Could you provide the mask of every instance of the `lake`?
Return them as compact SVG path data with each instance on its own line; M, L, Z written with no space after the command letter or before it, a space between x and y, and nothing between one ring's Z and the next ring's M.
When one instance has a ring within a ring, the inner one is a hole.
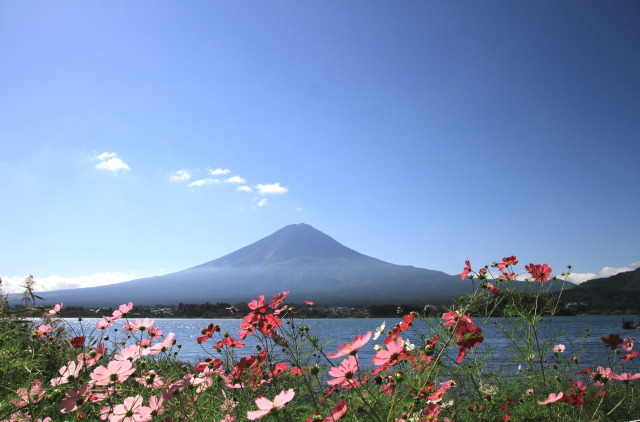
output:
M541 327L549 326L549 331L545 333L552 345L561 343L567 347L561 358L570 359L578 351L582 368L594 364L609 366L608 360L611 356L611 350L606 349L600 337L618 333L622 338L640 336L637 330L625 330L621 328L623 318L636 320L635 316L569 316L553 318L550 325L547 324L548 319L543 320ZM201 336L201 331L211 323L220 325L222 333L226 331L236 339L241 319L156 319L154 325L162 330L163 334L174 333L180 347L178 358L191 363L198 362L207 357L219 357L219 353L211 348L220 338L215 336L203 345L196 344L196 337ZM295 324L309 326L309 332L320 338L322 342L332 342L325 347L325 352L334 352L339 344L350 342L355 335L373 331L386 320L385 332L401 320L397 318L338 319L318 319L294 320ZM481 352L494 347L493 357L488 361L488 365L500 366L507 372L516 372L518 363L511 360L509 353L510 340L500 333L499 326L508 326L505 318L491 318L482 326L485 340L477 349ZM430 324L436 324L443 320L434 318L424 323L415 323L412 331L402 334L403 338L407 338L416 343L420 341L420 337L424 338L433 336ZM96 318L84 318L82 323L69 319L69 323L74 329L77 335L100 335L99 331L93 331L93 323L102 319ZM360 362L367 363L375 355L374 344L382 344L383 335L376 342L372 340L359 351ZM237 350L239 356L245 356L256 353L256 336L250 336L244 342L246 347ZM123 339L122 320L117 322L106 332L112 339ZM479 325L481 320L474 317L474 322ZM80 333L80 323L84 332ZM548 352L549 358L554 354Z

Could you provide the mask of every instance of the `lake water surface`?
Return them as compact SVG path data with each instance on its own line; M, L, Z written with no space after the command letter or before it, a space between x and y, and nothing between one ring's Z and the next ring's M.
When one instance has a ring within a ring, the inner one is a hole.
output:
M543 331L541 340L548 339L550 345L563 344L567 347L561 357L569 359L577 354L584 365L610 365L606 360L612 358L610 350L606 349L600 337L618 333L622 337L637 337L640 341L640 333L635 330L623 330L621 327L623 316L573 316L571 317L554 317L548 325L548 319L543 320L539 327L549 327L548 331ZM180 347L178 358L184 361L196 362L208 357L220 356L212 347L220 338L209 339L203 346L196 343L196 337L201 336L201 331L211 323L220 325L222 333L227 332L236 339L241 319L156 319L154 324L166 335L170 332L174 333ZM386 321L386 331L393 327L401 318L338 319L319 319L295 320L295 324L309 326L309 332L325 342L331 342L325 348L325 352L334 352L339 344L349 342L356 335L374 330ZM487 364L505 367L512 366L515 373L519 362L513 360L511 351L514 342L502 333L499 327L509 327L508 319L500 318L491 318L482 326L485 340L477 349L479 353L489 348L493 350L492 357ZM441 319L432 318L425 323L416 323L411 331L402 334L403 338L408 338L415 343L433 336L432 326L439 323ZM374 344L382 344L383 335L376 342L372 340L359 351L360 362L368 362L375 355ZM256 336L250 336L244 342L246 347L237 350L239 356L245 356L256 353ZM86 335L100 336L100 332L93 330L93 323L101 319L84 318L81 323ZM106 334L113 339L122 339L124 334L120 320ZM80 323L69 319L69 323L79 335ZM475 324L480 324L480 318L474 318ZM518 343L519 335L515 333L515 343ZM627 316L623 318L636 320L634 316ZM554 355L548 349L549 359Z

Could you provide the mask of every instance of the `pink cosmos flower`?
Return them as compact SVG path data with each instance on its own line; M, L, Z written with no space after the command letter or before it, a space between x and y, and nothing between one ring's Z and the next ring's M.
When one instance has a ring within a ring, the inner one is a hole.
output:
M274 296L269 305L272 309L275 309L279 307L279 306L289 294L289 291L285 291Z
M76 410L83 404L88 400L91 394L91 389L86 385L81 385L77 391L71 390L66 393L67 398L62 400L61 404L62 408L60 412L64 414L72 412Z
M94 326L99 330L103 331L109 328L113 325L112 322L110 322L104 319L94 323Z
M509 256L511 257L506 257L502 258L502 262L497 264L499 270L501 271L505 268L509 266L514 266L518 264L518 262L517 257L513 256Z
M625 338L624 337L623 342L620 346L623 350L627 351L631 351L633 349L634 343L634 338L632 337L628 337L630 338Z
M347 403L345 399L343 399L335 404L331 412L331 415L326 417L322 422L333 422L338 420L344 416L348 409Z
M20 398L20 400L13 403L16 407L22 407L26 406L30 403L36 403L42 399L45 395L45 391L42 388L42 383L38 380L33 380L32 384L28 392L25 388L21 388L17 389L16 393Z
M141 356L142 348L135 344L133 344L119 351L121 353L114 356L114 360L121 361L127 360L130 361L134 361L138 360Z
M151 355L155 355L160 353L165 352L170 349L175 342L175 338L174 340L175 335L171 331L167 336L163 342L157 343L150 347L143 349L141 354L144 356Z
M549 394L547 400L543 401L536 402L540 405L546 405L563 399L565 393L561 392L557 394L553 393Z
M132 332L136 332L143 331L147 330L154 322L154 320L146 318L144 319L136 319L136 321L132 322L125 323L125 330Z
M442 315L442 318L446 321L442 323L442 325L447 326L454 325L460 320L464 321L468 323L472 323L471 319L470 318L470 314L465 314L467 315L460 314L454 311L448 311Z
M552 269L546 264L530 264L525 266L525 268L531 275L536 282L547 282L548 278L552 271Z
M303 303L308 306L313 306L314 304L314 302L310 301L304 301Z
M552 350L553 350L553 353L560 354L558 353L563 353L565 350L565 346L562 344L558 344L554 346Z
M338 353L331 353L327 354L327 358L335 358L343 356L349 354L353 352L361 347L369 341L372 335L371 331L365 334L361 334L354 337L351 343L345 344L338 346Z
M405 344L402 338L398 337L394 342L391 342L385 345L385 349L380 349L372 360L373 363L378 366L386 366L393 365L406 358L409 356L405 348Z
M343 360L340 366L331 368L328 373L335 378L327 381L327 385L339 385L348 389L357 385L357 379L355 375L358 370L358 365L357 358L350 354L348 358Z
M59 371L61 377L53 378L50 382L51 386L56 386L67 383L72 380L78 378L80 370L83 366L83 361L78 364L70 360L67 365L62 367Z
M136 395L138 396L129 397L124 400L123 404L115 406L109 418L109 422L142 422L151 420L151 408L144 406L142 406L143 400L142 396Z
M465 267L463 270L463 271L460 276L462 281L468 277L469 273L471 270L470 261L466 259L465 264L466 265Z
M47 315L50 316L57 315L55 314L59 313L63 305L63 303L59 303L61 304L55 304L54 307L47 312Z
M289 389L280 393L275 397L273 402L263 397L256 399L255 402L259 410L255 411L247 411L247 419L252 420L258 419L270 413L275 413L284 407L285 404L290 401L294 398L295 393L293 389Z
M628 383L633 380L640 378L640 373L637 373L632 375L629 373L618 374L611 372L611 377L612 379L622 381Z
M43 337L47 334L48 334L52 332L52 328L50 324L42 324L44 325L40 325L37 330L37 333L39 337Z
M158 328L156 327L152 327L147 329L147 335L152 339L154 339L159 337L162 335L162 331Z
M122 383L131 375L135 372L135 369L130 361L126 360L122 361L111 361L106 368L103 366L96 367L90 375L91 379L95 381L95 385L104 386L117 382Z

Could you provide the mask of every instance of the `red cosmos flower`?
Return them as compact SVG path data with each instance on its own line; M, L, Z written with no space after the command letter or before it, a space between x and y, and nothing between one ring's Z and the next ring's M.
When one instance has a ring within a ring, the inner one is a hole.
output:
M508 266L514 266L518 264L518 262L517 257L513 256L509 256L511 257L506 257L502 258L502 262L498 263L498 267L500 271L501 271Z
M338 353L331 353L327 354L327 358L335 358L350 354L354 352L365 344L370 340L372 333L370 330L368 333L355 336L350 344L349 343L338 346Z
M85 337L83 336L78 336L80 337L75 337L70 340L71 345L75 347L80 347L84 344L85 340Z
M327 417L322 421L324 422L333 422L338 420L344 416L348 410L347 403L345 399L343 399L335 404L335 405L331 412L331 415Z
M214 370L222 366L223 362L223 361L217 358L213 359L208 358L201 362L194 367L195 370L199 372L203 371L206 369Z
M461 274L461 280L463 280L467 278L471 269L470 262L471 261L467 260L465 262L466 265Z
M456 326L455 331L456 342L460 348L456 362L460 363L466 355L467 350L474 347L483 342L484 338L483 337L481 328L477 327L471 322L470 323L464 320L459 320Z
M448 311L442 315L442 318L446 321L441 324L445 326L454 325L460 320L464 321L468 323L472 323L470 318L469 317L470 314L463 315L458 313L454 311Z
M388 344L394 341L395 341L398 336L402 331L403 330L399 327L401 326L395 326L392 330L391 335L390 333L386 339L385 339L383 343L386 344Z
M264 299L264 295L261 295L257 300L253 300L248 303L249 310L250 309L256 313L266 313L268 307L265 303Z
M601 339L605 344L605 346L611 348L612 350L616 350L617 349L619 345L623 344L623 340L621 338L618 334L611 334L608 336L602 336Z
M633 353L628 354L620 359L621 362L629 361L637 356L639 352L637 351L631 352Z
M203 344L207 339L211 338L214 333L220 329L218 325L217 324L215 325L211 323L208 327L202 330L201 333L204 335L196 338L196 342L199 344Z
M259 320L258 325L258 330L262 333L267 335L272 333L275 329L281 325L281 320L277 315L269 314L264 316Z
M279 307L279 306L289 294L289 291L285 291L274 296L269 305L272 309L275 309Z
M308 306L310 306L314 305L314 302L310 301L304 301L303 303Z
M552 269L546 264L530 264L525 266L525 268L531 275L536 282L547 282L548 278L552 271Z
M413 314L408 314L403 317L403 321L400 324L400 329L404 331L408 330L411 326L412 324L415 320L415 318Z
M241 343L229 336L218 342L213 348L217 350L226 345L227 346L233 348L243 348L245 343Z

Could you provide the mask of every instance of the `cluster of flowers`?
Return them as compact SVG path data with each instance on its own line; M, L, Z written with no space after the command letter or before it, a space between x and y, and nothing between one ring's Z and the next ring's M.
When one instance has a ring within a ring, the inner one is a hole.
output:
M249 313L242 319L237 337L223 332L218 324L209 324L195 341L204 348L207 343L222 356L232 359L207 358L195 365L192 372L176 378L148 369L146 358L170 353L176 342L174 333L163 334L150 318L128 320L133 304L124 304L95 324L96 330L104 331L123 318L122 328L135 341L131 344L111 349L103 343L88 345L84 336L73 337L70 341L78 350L77 358L58 369L59 374L46 382L36 379L27 387L16 389L17 398L13 403L19 410L11 415L10 422L34 421L49 422L51 418L37 418L30 414L34 405L48 398L56 397L52 390L63 391L58 412L64 415L73 413L81 419L93 416L112 422L144 422L159 417L166 421L174 420L176 409L183 420L193 419L196 403L215 386L250 394L249 403L255 401L256 410L238 411L236 400L226 400L218 407L224 415L218 422L231 422L239 418L253 420L289 411L289 404L304 393L288 387L286 378L312 375L323 387L313 391L322 395L322 403L335 394L340 398L328 403L326 409L306 418L307 422L334 422L344 417L354 405L359 412L368 412L367 400L376 388L381 397L410 397L411 409L395 415L394 422L420 421L451 421L442 413L449 407L458 385L454 380L437 381L439 367L448 349L453 348L455 366L461 364L469 352L484 341L483 330L472 321L471 316L465 309L452 309L442 314L438 333L420 340L424 342L418 348L410 343L408 333L419 314L410 313L386 333L370 364L362 365L358 352L373 339L377 340L384 332L384 325L376 330L356 335L349 343L338 345L336 352L326 353L318 347L330 367L319 377L320 366L306 363L293 364L294 360L272 352L275 346L287 349L292 339L283 328L283 320L294 310L283 303L290 292L281 292L267 302L263 295L248 303ZM640 378L640 373L616 373L609 367L589 367L575 374L586 379L569 381L563 391L549 394L542 400L531 398L542 407L558 402L582 408L587 394L602 396L607 393L603 387L612 379L628 383ZM613 334L602 338L604 346L614 351L623 350L630 353L620 358L621 362L631 361L639 354L633 350L634 339ZM467 261L460 279L477 277L483 281L482 287L497 296L501 291L488 280L487 266L472 275L471 262ZM512 268L519 263L514 255L492 265L500 271L502 280L515 280L517 276ZM535 282L547 282L552 271L547 264L530 264L524 267ZM235 359L233 352L244 347L244 341L250 336L259 336L261 346L256 354ZM51 322L38 327L34 336L45 338L53 333ZM506 396L500 408L506 411L501 420L511 420L509 408L515 400ZM563 344L557 344L550 349L556 358L567 350ZM45 318L52 318L62 309L59 303L46 313ZM470 406L469 411L480 412L487 408L487 403ZM405 375L406 369L413 373L410 382ZM526 395L536 396L532 388ZM594 387L589 391L589 380ZM488 401L492 393L486 393Z

